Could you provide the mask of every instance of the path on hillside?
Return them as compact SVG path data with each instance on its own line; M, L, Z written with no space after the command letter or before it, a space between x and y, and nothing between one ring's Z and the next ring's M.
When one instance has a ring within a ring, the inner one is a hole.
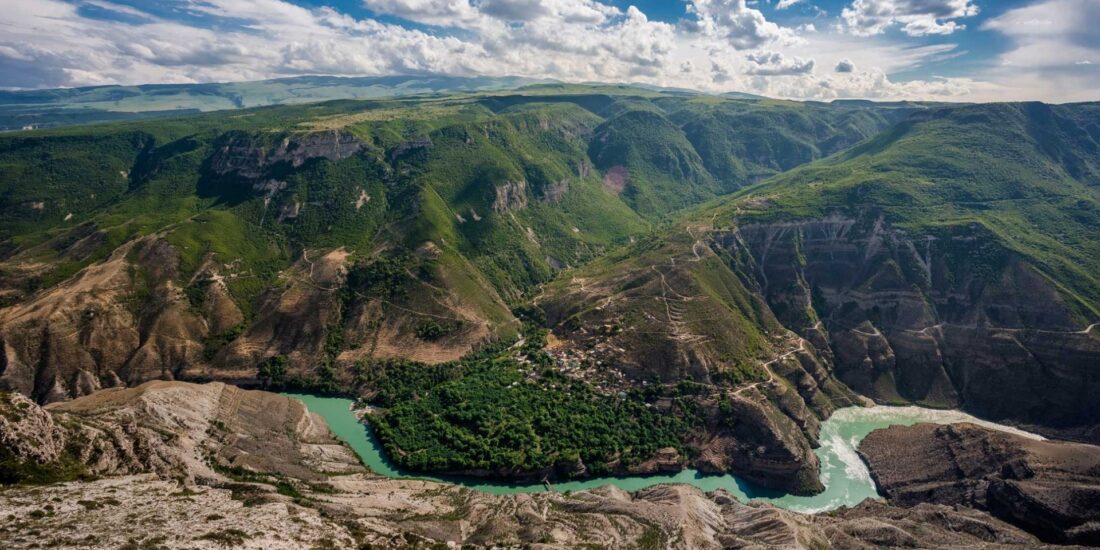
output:
M772 371L771 366L789 357L794 354L804 351L806 340L799 337L799 343L798 347L788 351L767 362L761 364L768 375L768 381L756 382L738 389L732 394L738 396L743 392L750 389L755 388L764 383L778 383L778 376Z
M658 274L661 286L661 296L657 298L663 302L666 312L666 317L674 339L684 343L694 343L709 340L709 337L692 333L683 319L686 309L682 304L692 298L684 296L671 287L667 281L665 274L651 264L651 269ZM676 295L675 299L668 296L670 292Z

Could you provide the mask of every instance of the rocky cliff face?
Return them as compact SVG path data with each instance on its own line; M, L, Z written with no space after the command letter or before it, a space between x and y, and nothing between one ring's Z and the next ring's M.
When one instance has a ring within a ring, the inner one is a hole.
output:
M859 451L865 458L880 489L892 503L908 506L925 503L967 506L985 510L1050 542L1090 545L1100 545L1100 447L1082 444L1035 440L966 424L944 426L924 425L891 428L874 432L861 443Z
M695 465L701 472L715 474L731 472L762 486L776 488L797 494L812 494L825 490L820 480L819 462L811 447L818 434L816 416L805 411L786 413L771 400L768 392L750 388L735 392L727 398L725 410L711 411L710 420L713 425L699 443L701 454Z
M71 434L87 430L112 434L111 445L119 452L132 449L139 461L119 460L102 469L102 456L88 464L107 476L93 481L11 488L0 491L0 514L9 519L0 527L0 536L10 548L33 548L45 541L62 546L115 547L131 543L174 548L299 548L304 546L421 548L436 545L512 546L535 545L541 548L574 548L587 543L609 547L653 547L683 549L760 548L974 547L979 548L1034 547L1038 541L1026 533L973 509L924 504L905 509L873 502L825 515L806 516L763 505L745 505L721 491L705 494L689 486L664 485L630 494L612 487L569 494L546 493L497 496L433 482L386 479L365 472L346 448L337 443L320 420L291 398L216 384L199 385L158 381L133 389L104 391L43 410L27 400L5 395L3 403L13 403L36 422L53 422ZM30 446L41 432L36 431L28 439L5 437L0 447ZM151 457L172 457L160 463Z
M503 214L524 208L527 204L527 184L525 180L521 180L514 182L506 182L494 188L494 197L491 208L495 212L499 214Z
M66 431L56 424L52 416L21 394L4 392L0 394L0 445L11 458L20 462L51 463L60 459L66 445Z
M348 158L364 149L366 145L353 135L339 130L325 132L315 132L306 134L286 136L270 146L260 145L256 136L240 133L234 133L224 136L208 162L210 170L220 175L235 173L243 177L255 179L264 175L270 167L282 162L286 162L293 167L301 166L305 161L315 158L324 158L330 160L339 160Z
M838 377L855 390L883 402L912 402L933 406L960 407L984 417L1040 426L1049 433L1095 440L1100 411L1088 404L1099 383L1089 372L1100 360L1100 337L1047 278L1011 251L1002 249L980 227L958 228L939 233L911 234L889 226L882 218L858 219L834 216L803 221L746 225L724 238L727 248L748 248L754 262L754 274L768 303L782 323L811 341L820 354L833 362Z

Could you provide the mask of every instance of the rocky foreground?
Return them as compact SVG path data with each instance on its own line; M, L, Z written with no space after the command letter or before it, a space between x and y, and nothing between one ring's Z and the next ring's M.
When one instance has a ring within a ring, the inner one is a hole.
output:
M1028 531L1049 542L1100 546L1100 446L1037 440L967 424L941 426L922 424L909 427L897 426L874 432L863 441L859 450L869 465L880 490L892 503L903 506L938 504L965 506L982 510Z
M135 388L105 390L79 399L42 408L18 394L3 394L0 403L0 469L6 483L22 480L40 483L9 485L0 491L0 537L5 547L324 548L474 546L568 548L584 544L610 548L866 548L878 547L971 548L1037 547L1038 538L972 507L926 503L904 508L876 501L822 515L801 515L762 504L741 504L725 492L704 493L690 486L660 486L630 494L612 487L569 494L549 493L497 496L435 482L390 479L372 474L300 402L276 394L244 390L218 383L151 382Z

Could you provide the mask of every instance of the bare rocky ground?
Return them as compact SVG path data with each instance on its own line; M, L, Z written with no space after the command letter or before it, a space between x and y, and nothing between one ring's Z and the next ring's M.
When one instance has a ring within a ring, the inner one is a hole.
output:
M86 479L38 486L16 485L0 490L0 537L4 548L418 548L446 547L617 548L874 548L878 547L977 548L1039 547L1037 538L975 509L932 504L903 508L878 502L811 517L760 504L745 505L722 491L706 494L690 486L658 486L631 494L613 487L567 494L547 493L498 496L435 482L390 479L371 474L299 402L276 394L244 390L217 383L202 385L174 382L154 382L130 389L105 391L44 409L13 393L0 398L0 443L9 456L47 466L73 456L80 458Z
M209 487L185 487L173 481L165 481L155 475L146 474L104 478L96 481L55 484L39 488L18 488L0 492L0 517L6 518L0 534L7 548L127 548L220 548L235 546L248 548L289 549L315 547L352 547L354 540L347 528L323 516L315 509L279 502L248 506L233 498L232 490Z
M1048 541L1100 546L1100 447L1068 442L1035 440L970 424L940 426L922 424L909 427L897 426L874 432L863 441L859 450L866 460L881 491L895 504L910 506L920 503L937 503L968 506L987 511Z

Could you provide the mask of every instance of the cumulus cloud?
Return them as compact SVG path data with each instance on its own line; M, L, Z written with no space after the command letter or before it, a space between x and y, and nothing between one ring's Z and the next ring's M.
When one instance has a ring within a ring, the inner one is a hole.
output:
M604 22L607 18L622 14L616 7L589 0L481 0L476 7L488 16L509 21L528 21L539 18L551 18L567 23L579 23L596 24Z
M979 7L971 0L855 0L848 6L843 9L841 16L848 31L859 36L869 36L883 33L892 26L900 25L903 32L911 36L917 36L950 34L958 30L966 29L965 25L955 20L979 14Z
M808 74L812 72L816 63L814 59L805 59L797 57L789 57L779 52L765 52L750 54L745 58L750 62L745 71L746 74L767 76Z
M720 85L726 84L734 80L734 74L730 69L716 62L712 62L711 67L711 78L714 83Z
M362 0L364 6L376 13L398 17L406 20L435 26L486 29L504 22L526 22L544 18L558 21L564 24L598 24L623 13L616 7L593 0L481 0L475 3L468 0Z
M250 80L304 74L369 75L397 74L504 75L581 81L634 82L718 92L741 91L786 98L827 99L841 97L951 99L978 93L996 95L998 88L977 80L936 78L894 82L887 76L957 52L955 44L913 45L885 35L859 37L849 33L777 25L746 0L691 0L677 23L653 20L637 7L619 8L605 0L359 0L375 13L385 13L398 21L354 17L331 7L312 7L287 0L196 0L186 3L188 17L165 18L157 15L173 11L150 6L177 7L175 0L151 0L126 7L104 0L0 0L0 87L48 87L119 83L169 83ZM844 60L825 74L815 74L816 59ZM101 11L118 11L119 17L89 17L84 7L90 1ZM989 27L1007 34L1018 25L1006 16ZM1093 50L1079 50L1073 62L1100 60ZM1040 39L1017 33L1019 42ZM1078 71L1097 67L1081 64ZM1087 0L1047 0L1052 3Z
M853 62L846 58L840 60L835 67L835 72L840 73L851 73L855 71L855 66Z
M723 39L736 48L750 49L778 41L791 41L796 37L792 31L767 20L759 10L749 7L746 0L692 0L688 5L688 12L694 15L696 19L687 23L688 28L706 35Z
M363 0L364 6L379 14L390 15L412 21L431 25L446 26L463 26L468 25L478 20L480 15L477 9L467 0Z
M769 79L765 89L758 89L758 93L797 99L831 100L838 99L862 99L923 100L934 98L950 101L959 101L968 99L976 92L988 89L987 84L967 79L947 79L917 80L905 82L893 82L882 70L872 69L843 74L807 75Z

